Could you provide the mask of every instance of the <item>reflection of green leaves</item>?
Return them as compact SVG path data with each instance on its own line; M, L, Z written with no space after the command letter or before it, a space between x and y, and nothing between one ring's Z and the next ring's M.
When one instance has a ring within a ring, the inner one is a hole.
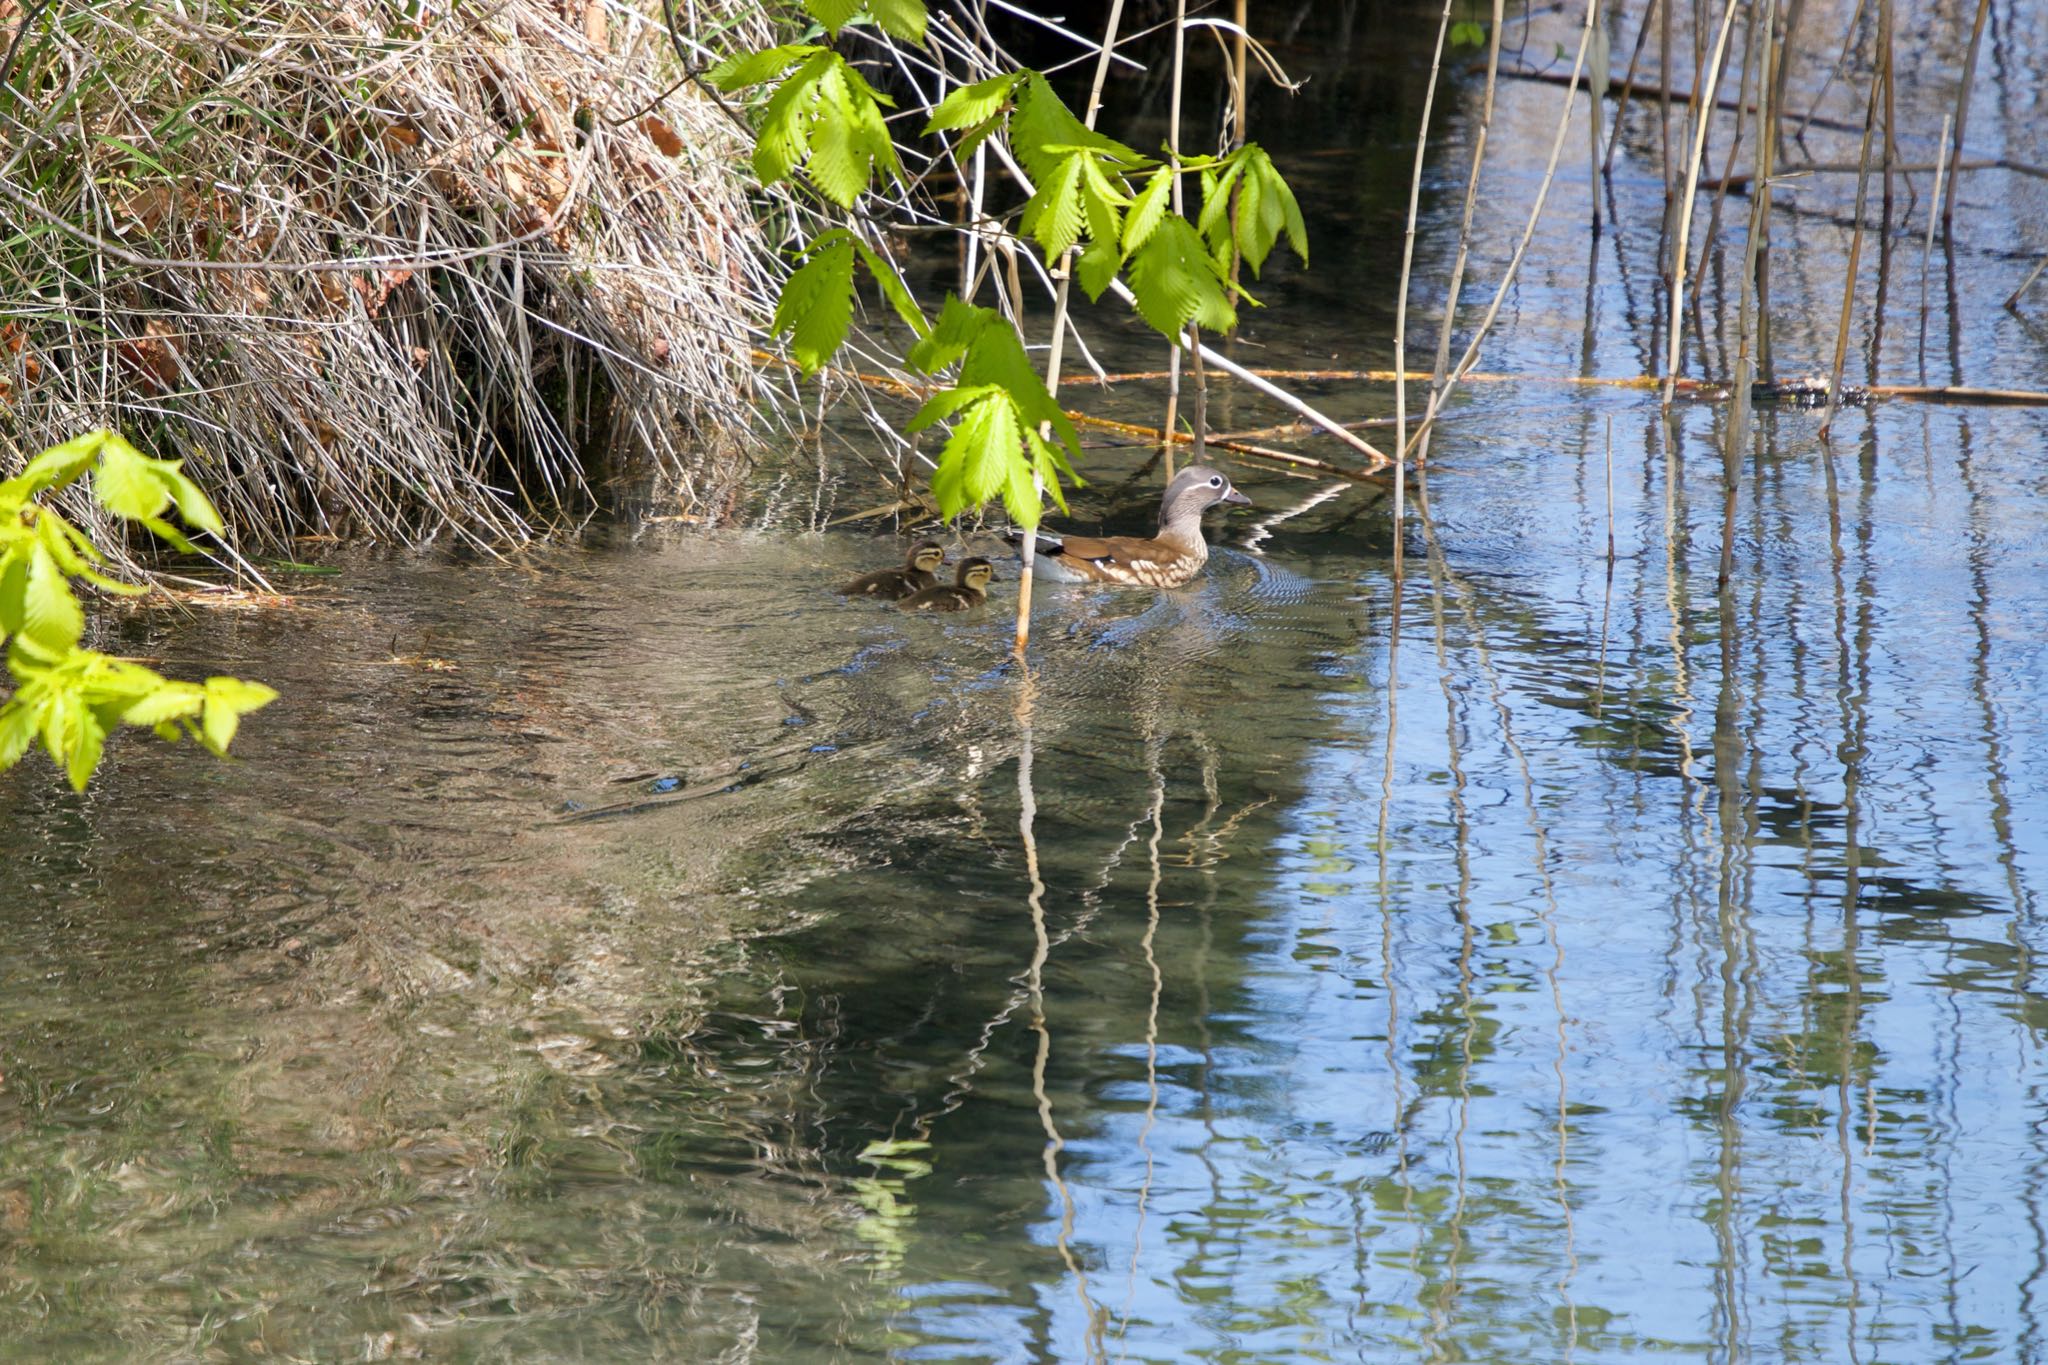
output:
M7 642L6 663L16 688L0 707L0 770L14 765L37 741L81 791L98 765L107 735L120 723L149 727L168 739L187 734L217 754L224 753L244 715L276 699L276 692L260 684L219 676L201 685L170 681L146 667L80 647L86 619L69 580L78 577L120 594L141 592L100 572L104 557L88 538L36 498L90 475L91 492L110 514L147 527L181 548L190 548L183 535L164 518L173 507L195 529L218 533L224 528L217 512L176 461L149 458L116 433L101 430L44 451L0 487L0 638Z
M856 1234L873 1247L880 1269L892 1270L899 1266L908 1248L908 1235L913 1227L917 1207L906 1198L909 1181L929 1175L933 1167L928 1159L931 1144L910 1140L872 1142L860 1155L860 1161L878 1168L878 1175L850 1179L849 1187L866 1214L856 1225Z

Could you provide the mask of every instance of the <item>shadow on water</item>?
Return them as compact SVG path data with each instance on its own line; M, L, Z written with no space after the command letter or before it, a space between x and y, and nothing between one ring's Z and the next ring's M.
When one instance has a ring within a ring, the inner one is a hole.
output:
M2039 1358L2048 1228L2043 1062L2044 654L2042 420L2033 410L1885 405L1842 413L1831 450L1807 410L1760 410L1731 511L1722 482L1723 408L1532 382L1473 388L1439 434L1397 586L1377 493L1233 468L1258 506L1228 521L1206 576L1166 594L1041 587L1028 678L1007 655L1008 577L985 613L927 620L833 597L834 582L897 556L896 540L815 529L878 491L779 475L757 494L757 531L563 549L500 565L350 559L274 613L114 619L111 646L190 674L202 659L284 691L218 766L123 742L82 798L33 763L10 774L0 910L0 1359L1291 1360ZM1379 362L1409 107L1372 81L1267 117L1277 155L1302 164L1339 267L1272 265L1241 346L1275 365ZM1586 258L1583 170L1540 233L1488 365L1630 376L1652 367L1658 110L1639 101L1624 122L1615 223ZM2042 336L1987 305L2039 220L1965 197L1929 338L1970 383L2016 383L2048 361ZM1796 186L1777 248L1774 353L1787 369L1822 363L1846 244L1840 187ZM1427 188L1422 279L1441 292L1477 94L1459 86ZM2048 53L2041 17L1999 9L1975 126L2039 140L2000 111ZM1557 92L1508 82L1495 122L1501 202L1523 203ZM1153 496L1129 453L1099 453L1072 524L1143 529ZM1352 72L1374 26L1338 5L1279 44L1298 75ZM1919 338L1895 319L1853 353L1898 376ZM1940 64L1898 92L1916 127L1939 114ZM1384 416L1385 393L1331 385L1315 397L1349 416ZM1474 278L1501 268L1518 223L1482 227ZM1572 17L1539 15L1517 31L1535 62ZM1105 358L1152 365L1100 315ZM1251 427L1274 416L1226 395L1217 420Z

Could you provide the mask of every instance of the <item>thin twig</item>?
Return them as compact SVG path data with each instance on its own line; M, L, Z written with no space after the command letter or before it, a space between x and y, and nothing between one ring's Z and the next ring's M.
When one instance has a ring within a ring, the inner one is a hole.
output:
M1738 0L1727 0L1711 59L1707 65L1706 96L1708 108L1696 110L1694 139L1687 175L1687 186L1680 202L1671 294L1663 402L1669 405L1680 360L1683 298L1690 225L1696 198L1715 88L1718 84L1727 43L1738 6Z
M1397 295L1396 319L1393 342L1394 366L1397 376L1405 376L1407 306L1420 193L1428 142L1429 123L1440 72L1442 55L1451 17L1452 0L1444 0L1416 142ZM1396 463L1394 474L1392 572L1398 594L1403 572L1403 535L1405 504L1405 460ZM1395 379L1396 449L1405 450L1407 443L1407 386L1404 378Z
M1823 442L1828 439L1832 422L1840 401L1847 342L1863 237L1863 215L1866 202L1870 150L1883 76L1881 72L1872 79L1861 148L1862 171L1859 175L1851 239L1827 403L1819 433Z

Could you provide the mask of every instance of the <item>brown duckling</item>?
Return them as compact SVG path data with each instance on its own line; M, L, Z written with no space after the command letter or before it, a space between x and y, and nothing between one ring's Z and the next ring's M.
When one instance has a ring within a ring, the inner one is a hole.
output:
M963 561L958 565L955 584L928 588L899 602L899 610L918 612L927 611L959 612L979 607L985 601L987 584L994 576L992 563L985 558L973 557Z
M872 599L894 601L934 588L937 583L935 571L944 560L944 550L937 542L925 540L912 547L902 567L882 570L864 575L842 585L836 590L839 595L868 597Z

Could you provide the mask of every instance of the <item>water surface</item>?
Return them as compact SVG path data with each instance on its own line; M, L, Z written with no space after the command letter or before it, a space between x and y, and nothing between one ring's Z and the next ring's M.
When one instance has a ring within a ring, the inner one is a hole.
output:
M2035 409L1885 404L1845 412L1825 446L1807 409L1761 410L1724 500L1724 405L1536 382L1474 385L1442 432L1395 581L1382 492L1231 466L1258 506L1230 518L1206 577L1159 595L1040 587L1029 670L1008 660L1009 569L987 613L930 621L832 597L836 580L899 557L901 541L830 520L884 500L870 473L766 478L740 531L628 529L506 563L351 557L275 611L120 618L111 647L279 686L226 765L124 740L82 798L33 761L8 776L0 933L0 1357L15 1359L1159 1360L2033 1360L2048 1354L2048 1101L2040 891L2048 878L2044 420ZM1269 365L1384 364L1408 133L1336 32L1309 31L1285 52L1337 92L1272 125L1323 221L1313 273L1275 263L1243 348ZM1618 230L1588 237L1584 180L1562 185L1486 359L1492 371L1628 376L1654 368L1656 132L1638 108L1616 171ZM1925 193L1892 243L1891 322L1858 312L1850 377L2024 384L2048 362L2039 326L1995 307L2045 220L1973 180L1955 240L1934 250L1925 352L1916 298ZM1788 374L1826 364L1847 245L1845 186L1812 183L1781 225L1775 358ZM1513 247L1559 93L1508 84L1495 123L1499 170L1472 270L1488 290ZM1418 293L1441 300L1478 92L1463 79L1428 183ZM1142 528L1155 489L1129 450L1095 450L1075 523ZM2044 34L2002 14L1981 92L1985 138L2036 138L1996 112L2041 61ZM1386 413L1386 390L1326 382L1316 396L1351 417ZM1090 404L1154 421L1156 394L1129 390ZM1223 425L1275 421L1254 402L1219 394ZM1942 101L1932 69L1906 102L1918 126ZM1098 317L1107 362L1152 364ZM1529 32L1537 57L1570 34L1565 19Z

